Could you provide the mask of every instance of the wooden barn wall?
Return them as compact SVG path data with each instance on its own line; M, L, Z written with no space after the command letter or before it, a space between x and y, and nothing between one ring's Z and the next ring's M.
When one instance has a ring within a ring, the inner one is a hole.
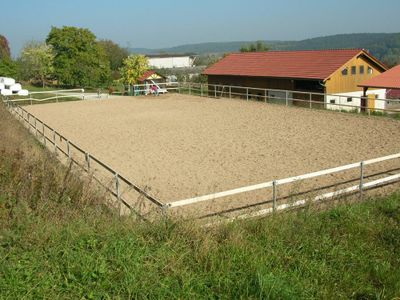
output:
M360 57L355 57L340 68L326 81L326 93L331 94L353 92L362 90L363 89L357 86L364 81L380 74L386 70L378 66L365 56L358 56ZM356 75L352 74L351 71L352 66L356 66ZM347 67L348 73L347 75L342 75L342 70ZM364 66L364 74L360 74L360 66ZM368 74L368 67L371 67L373 70L373 74Z

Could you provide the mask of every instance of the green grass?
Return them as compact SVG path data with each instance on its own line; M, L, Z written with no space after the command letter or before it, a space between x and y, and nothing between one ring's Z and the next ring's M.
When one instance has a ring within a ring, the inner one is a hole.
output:
M202 228L193 223L169 220L164 220L154 224L141 223L130 218L118 218L113 211L101 205L105 195L92 188L90 181L78 179L74 172L59 165L0 105L0 139L9 141L0 145L0 299L40 298L55 299L127 299L131 298L218 299L390 299L400 296L400 194L353 204L343 204L323 211L310 207L302 211L280 214L265 219L234 223L212 228Z

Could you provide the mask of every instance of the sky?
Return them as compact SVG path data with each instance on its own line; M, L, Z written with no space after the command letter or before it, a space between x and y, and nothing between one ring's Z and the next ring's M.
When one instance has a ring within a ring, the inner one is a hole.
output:
M260 0L203 0L199 1L179 0L164 1L158 0L146 1L124 0L19 0L9 1L9 9L3 9L8 6L1 0L2 12L0 23L0 33L8 39L14 57L18 56L24 44L32 40L44 41L52 26L74 26L88 28L100 39L110 39L125 47L161 48L193 43L233 41L276 40L296 40L343 33L386 32L400 32L400 0L298 0L280 0L276 1Z

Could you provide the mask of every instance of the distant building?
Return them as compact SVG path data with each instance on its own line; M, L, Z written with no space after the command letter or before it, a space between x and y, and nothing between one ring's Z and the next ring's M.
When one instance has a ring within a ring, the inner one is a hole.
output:
M388 69L385 65L366 51L361 49L339 49L337 50L315 50L293 51L280 51L237 53L230 54L205 70L203 74L208 75L208 83L212 85L220 85L239 86L266 89L275 89L273 97L285 97L285 92L280 90L290 91L290 98L305 100L309 98L308 94L295 92L318 93L322 96L313 97L313 101L319 101L325 104L329 100L321 94L355 93L362 95L362 89L358 85L364 81L380 74ZM308 103L294 100L291 104L302 106ZM211 85L211 94L213 91Z
M185 55L149 55L147 56L149 63L149 65L153 68L161 69L163 68L167 69L178 68L190 68L194 67L195 56Z

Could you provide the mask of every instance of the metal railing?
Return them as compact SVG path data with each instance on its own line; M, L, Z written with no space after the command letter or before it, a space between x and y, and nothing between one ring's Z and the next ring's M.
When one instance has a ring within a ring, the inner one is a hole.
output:
M373 89L370 93L375 97L373 99L366 97L354 95L338 94L330 94L290 90L268 89L249 87L225 85L192 83L189 82L185 83L180 83L177 90L181 93L204 97L215 98L242 99L249 101L258 101L275 104L281 104L287 106L299 106L312 109L319 109L334 110L344 112L355 112L359 113L363 112L369 115L374 114L385 114L400 117L400 99L388 99L376 98Z
M68 90L57 90L45 91L29 92L28 96L21 98L6 97L5 101L3 102L19 103L32 105L35 104L39 104L56 102L56 103L65 101L84 100L91 99L108 98L108 94L101 93L100 91L93 93L89 93L85 92L85 89L70 89Z
M315 196L312 201L318 201L333 198L358 191L362 197L362 191L400 180L400 173L377 179L372 181L366 182L365 170L367 166L393 160L400 159L400 153L396 154L359 162L319 171L292 177L238 188L201 196L192 198L175 201L166 204L167 207L172 209L202 203L202 202L213 201L213 204L224 198L254 191L266 189L272 189L272 199L266 202L272 202L272 207L236 217L238 219L262 216L274 212L303 205L309 200L302 199L292 203L286 203L279 205L277 203L278 188L286 185L305 181L305 180L347 171L350 170L359 169L359 176L357 185L352 186Z
M150 84L137 84L128 86L124 86L124 91L122 92L113 92L110 94L115 95L122 95L122 94L131 96L135 96L148 95L153 93L152 89L150 88L155 84L148 83ZM157 87L158 85L159 92L163 93L166 92L175 92L179 91L180 82L169 82L167 83L156 83Z
M303 182L307 180L352 170L359 170L358 184L315 196L311 201L319 201L357 192L362 196L363 191L369 189L396 182L400 180L400 173L392 174L385 177L369 181L365 173L366 167L372 165L395 160L400 158L400 153L378 158L302 175L238 188L201 196L165 203L149 194L146 189L134 184L116 171L71 141L17 104L16 100L5 100L8 108L36 137L40 141L55 153L60 153L70 162L79 166L85 171L91 174L101 186L107 190L120 204L142 216L144 215L135 205L138 200L138 195L165 213L170 209L187 207L212 201L221 201L227 197L250 193L254 191L269 189L272 196L269 200L271 207L240 215L233 219L248 218L262 216L274 212L304 205L311 199L302 199L292 203L286 202L278 205L278 190L290 184ZM215 85L191 84L178 84L170 90L180 93L203 96L217 98L226 95L230 98L243 97L248 101L261 99L267 103L271 98L280 100L288 107L295 98L290 96L290 91L263 89L264 95L255 95L250 91L260 91L260 89ZM75 92L63 91L57 91L59 97L70 97ZM271 91L279 91L285 94L284 98L271 96ZM312 95L307 102L312 109L314 103L322 103L318 101L313 101ZM246 93L241 93L234 89L245 89ZM141 85L142 91L145 91L146 85ZM220 94L215 93L220 87ZM79 95L84 96L81 89ZM50 92L36 92L43 94ZM311 94L315 95L327 95L323 94ZM399 100L393 100L398 104Z
M67 162L76 165L89 174L101 186L113 196L118 202L120 214L122 212L121 205L123 205L130 211L143 218L145 213L138 211L137 203L142 197L157 208L164 209L164 204L160 201L151 195L144 189L133 183L115 170L61 134L38 118L27 111L19 105L9 99L6 103L8 109L17 119L21 121L30 132L45 146L57 155L61 154L65 158Z

